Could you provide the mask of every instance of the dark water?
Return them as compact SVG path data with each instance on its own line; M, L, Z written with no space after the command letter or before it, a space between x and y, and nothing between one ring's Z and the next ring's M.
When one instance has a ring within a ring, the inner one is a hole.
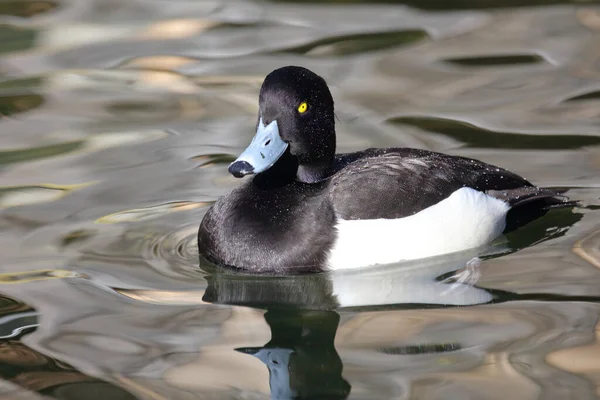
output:
M0 254L0 399L286 399L295 397L321 399L592 399L600 393L599 299L600 292L600 7L591 1L364 1L298 2L102 0L36 1L0 1ZM582 206L553 212L490 246L480 266L465 268L470 253L357 271L295 277L256 277L224 272L198 260L195 237L199 221L209 205L240 182L226 174L226 164L245 147L253 133L259 84L272 68L299 63L326 77L336 98L339 152L371 147L412 146L477 158L514 170L539 185L563 189Z

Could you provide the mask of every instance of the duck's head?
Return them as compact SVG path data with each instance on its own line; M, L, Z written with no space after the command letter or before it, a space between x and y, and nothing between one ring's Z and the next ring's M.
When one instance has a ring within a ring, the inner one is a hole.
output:
M272 167L277 168L276 162L283 157L289 158L297 164L297 179L306 182L313 182L323 178L334 160L336 143L335 130L334 102L325 80L306 68L294 66L287 66L273 71L264 79L259 96L259 110L256 134L248 148L229 166L229 172L236 177L242 177L249 174L258 174Z

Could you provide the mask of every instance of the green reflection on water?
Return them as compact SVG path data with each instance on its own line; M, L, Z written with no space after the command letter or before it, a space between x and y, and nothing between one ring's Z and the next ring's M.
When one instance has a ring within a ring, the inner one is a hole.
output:
M304 54L324 56L347 55L385 49L388 48L413 43L427 38L426 32L419 30L403 30L399 31L367 34L361 34L331 37L313 42L305 45L281 51L287 53Z
M0 16L10 16L28 18L54 10L58 7L58 3L49 1L26 1L19 0L15 1L0 1Z
M0 54L5 53L25 50L34 47L37 35L36 31L30 29L20 28L4 25L0 25Z
M543 57L533 54L530 55L526 54L522 55L513 55L491 56L484 56L470 57L447 59L443 61L445 62L467 67L480 67L507 66L514 65L535 64L546 61Z
M5 117L11 115L25 112L40 107L44 102L43 96L36 94L18 94L16 95L8 95L0 96L0 115Z
M391 119L390 123L409 125L431 132L445 135L464 143L469 147L513 149L576 149L591 145L600 144L600 137L568 134L553 135L521 134L505 132L497 132L488 130L460 121L440 118L420 117L400 117Z
M599 100L600 98L600 91L593 91L591 92L575 96L570 98L564 101L576 101L595 100Z
M0 166L5 165L22 162L34 160L51 157L72 152L82 147L84 143L83 141L71 141L73 142L68 142L37 147L16 150L0 151Z
M0 89L20 89L35 88L39 88L44 82L44 78L40 77L28 77L30 78L12 79L8 79L4 81L0 81ZM0 48L0 52L2 51Z
M423 354L444 353L462 350L463 346L459 343L425 343L425 344L401 346L402 347L383 347L378 350L384 354L395 355L408 355Z
M293 3L317 3L338 4L342 5L346 4L402 4L422 9L439 10L468 9L502 8L509 7L544 6L545 5L570 4L598 4L599 0L451 0L377 0L373 1L369 0L270 0L274 2Z

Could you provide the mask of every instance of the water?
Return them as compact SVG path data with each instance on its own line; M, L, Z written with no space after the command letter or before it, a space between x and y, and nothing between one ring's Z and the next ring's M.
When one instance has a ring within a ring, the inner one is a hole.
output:
M266 398L437 399L589 399L600 394L599 330L600 264L600 8L591 1L502 1L310 2L97 0L31 1L0 1L0 215L2 264L0 278L0 399L262 399ZM572 210L557 210L491 246L479 267L464 268L470 254L344 273L274 278L236 274L198 262L195 235L202 216L212 202L239 184L225 169L253 136L259 84L269 71L286 64L304 65L327 78L336 100L339 152L371 147L411 146L477 158L509 168L541 186L561 188L583 205Z

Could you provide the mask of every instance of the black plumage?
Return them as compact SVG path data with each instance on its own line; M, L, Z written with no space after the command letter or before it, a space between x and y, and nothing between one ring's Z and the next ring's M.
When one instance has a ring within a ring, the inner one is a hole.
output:
M336 240L336 220L393 219L408 217L444 200L459 188L470 187L510 204L512 218L506 229L512 229L542 215L549 206L570 204L557 192L536 187L515 173L477 160L417 149L400 148L370 149L355 153L335 155L335 137L333 100L324 80L302 67L284 67L269 74L262 86L259 98L259 117L267 124L275 119L279 127L279 135L289 146L281 158L269 169L255 176L216 202L203 218L197 239L201 254L216 263L258 272L311 272L324 270L330 249ZM308 102L308 110L300 114L295 108L302 102ZM527 212L525 216L517 214L520 207Z

